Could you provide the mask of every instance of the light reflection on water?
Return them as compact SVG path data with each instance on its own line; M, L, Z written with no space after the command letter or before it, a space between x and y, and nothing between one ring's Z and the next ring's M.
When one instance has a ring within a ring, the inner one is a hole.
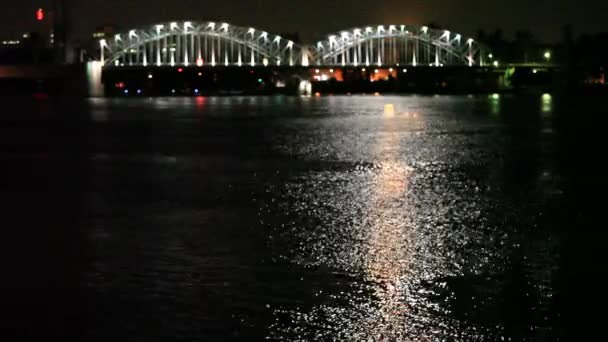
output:
M504 146L510 137L506 125L523 126L548 109L532 101L524 122L510 122L522 111L505 106L518 99L500 96L382 97L378 96L299 98L288 97L174 98L134 101L94 100L91 118L98 123L111 123L93 135L96 151L92 156L95 190L89 197L93 213L91 237L104 248L90 250L97 262L91 266L89 284L93 290L105 293L138 293L136 303L146 303L149 313L185 325L184 336L196 336L195 319L204 316L203 325L216 325L220 336L234 330L242 339L261 337L286 341L334 340L371 341L483 341L503 337L511 316L502 317L495 312L521 312L501 299L507 294L517 299L529 292L536 312L546 312L551 294L546 265L554 264L544 232L529 233L536 223L529 207L543 201L544 191L528 194L528 189L560 188L559 182L544 184L542 174L556 174L548 164L519 175L519 155ZM542 159L535 153L550 153L523 143L523 157ZM120 263L104 259L113 253L136 257ZM512 330L530 331L528 325L543 325L534 317ZM136 292L138 282L157 284L150 292ZM150 309L156 303L163 304L162 314ZM512 273L517 275L518 286L508 283ZM120 273L126 268L133 272L131 280ZM540 139L536 133L519 139ZM525 202L516 192L526 192ZM127 148L129 153L112 152Z

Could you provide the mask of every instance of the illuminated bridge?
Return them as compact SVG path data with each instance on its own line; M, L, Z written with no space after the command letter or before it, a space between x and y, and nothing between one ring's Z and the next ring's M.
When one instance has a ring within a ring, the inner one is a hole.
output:
M484 66L484 48L471 38L449 31L409 25L377 25L353 28L328 35L323 39L311 45L299 45L278 35L254 28L236 26L225 23L187 21L162 23L130 30L100 41L102 65L108 67L134 66L141 67L166 66L295 66L305 67L320 66L437 66Z

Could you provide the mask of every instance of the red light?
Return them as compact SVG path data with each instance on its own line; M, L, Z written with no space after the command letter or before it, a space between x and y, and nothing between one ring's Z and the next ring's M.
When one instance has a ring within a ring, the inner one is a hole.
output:
M44 10L40 8L36 11L36 20L39 21L43 21L45 17Z
M115 86L116 88L121 89L125 87L125 83L123 82L118 82L120 83L116 83Z
M183 68L179 68L177 69L178 73L182 73L183 72Z

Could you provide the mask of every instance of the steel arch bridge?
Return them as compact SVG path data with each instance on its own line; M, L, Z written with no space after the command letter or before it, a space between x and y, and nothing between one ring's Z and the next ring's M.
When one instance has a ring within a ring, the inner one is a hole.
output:
M100 39L101 57L102 65L121 66L171 66L208 65L212 66L221 65L229 66L238 65L295 65L300 63L297 59L302 49L295 46L294 42L283 39L279 36L251 28L233 26L227 23L203 22L186 21L186 22L169 22L132 30L117 34L110 40Z
M186 22L166 22L117 34L113 38L100 40L101 56L102 65L107 66L230 66L255 65L274 66L407 66L484 66L484 48L471 38L464 39L462 35L445 30L431 29L425 26L387 25L379 25L354 28L329 35L324 39L311 46L298 46L294 42L273 34L253 28L234 26L227 23L184 21Z
M401 65L452 66L456 65L483 66L483 48L471 38L463 39L462 34L454 34L447 30L431 29L425 26L387 25L371 25L369 26L349 29L330 35L324 40L320 41L312 48L313 58L317 65L333 65L352 66L367 65L388 66Z

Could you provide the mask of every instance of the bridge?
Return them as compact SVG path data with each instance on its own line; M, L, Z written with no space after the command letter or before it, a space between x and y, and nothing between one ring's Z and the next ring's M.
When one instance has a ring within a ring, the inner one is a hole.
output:
M489 52L473 39L451 31L434 29L424 26L402 25L373 25L348 29L328 35L313 44L302 45L263 30L207 21L183 21L162 23L133 29L119 33L112 37L100 40L100 60L104 67L135 66L139 67L170 66L297 66L304 67L321 66L436 66L484 66L484 53Z

